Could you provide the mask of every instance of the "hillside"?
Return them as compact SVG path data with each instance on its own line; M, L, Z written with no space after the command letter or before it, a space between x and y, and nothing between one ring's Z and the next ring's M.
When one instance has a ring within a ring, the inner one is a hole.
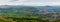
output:
M60 7L58 6L8 6L4 5L6 6L0 6L0 16L2 16L6 18L14 18L12 19L17 18L32 18L37 19L35 18L39 19L39 18L44 20L45 19L50 19L48 20L54 19L52 20L59 19L60 17L60 9L59 11ZM34 21L35 21L35 20L34 19Z

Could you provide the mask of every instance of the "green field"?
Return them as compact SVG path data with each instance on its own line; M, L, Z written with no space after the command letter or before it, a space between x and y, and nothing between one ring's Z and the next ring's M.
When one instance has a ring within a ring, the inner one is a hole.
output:
M57 18L60 18L60 10L59 10L60 8L57 8L57 9L53 7L50 8L50 7L46 7L45 6L43 7L43 6L37 8L37 7L29 7L30 6L26 7L26 6L24 7L24 6L20 7L20 6L16 6L16 7L15 6L12 6L13 7L9 6L9 8L0 8L0 22L60 22L60 19ZM50 21L49 19L52 19L53 21ZM57 17L53 15L57 15ZM47 13L47 12L50 12L50 13ZM54 13L57 12L57 13ZM51 13L51 12L53 12ZM18 8L17 8L18 7ZM49 8L49 9L48 8ZM56 17L56 18L55 17Z

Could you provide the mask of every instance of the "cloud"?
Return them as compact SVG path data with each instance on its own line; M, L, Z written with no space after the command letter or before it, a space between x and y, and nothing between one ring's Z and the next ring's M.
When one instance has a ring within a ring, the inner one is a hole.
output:
M51 5L60 5L60 0L0 0L0 5L25 5L36 6L40 6Z

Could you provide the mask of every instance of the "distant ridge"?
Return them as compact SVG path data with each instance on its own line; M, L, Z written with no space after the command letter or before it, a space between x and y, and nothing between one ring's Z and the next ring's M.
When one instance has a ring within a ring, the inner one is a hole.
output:
M60 8L60 6L47 6L49 5L45 6L28 6L18 5L0 5L0 8L15 8L26 7L34 7L39 8L40 7L40 8L42 7L45 8L43 7L48 8Z

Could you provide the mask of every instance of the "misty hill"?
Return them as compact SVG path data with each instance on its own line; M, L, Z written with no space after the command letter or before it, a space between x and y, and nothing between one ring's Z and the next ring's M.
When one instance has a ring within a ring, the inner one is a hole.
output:
M38 12L41 11L39 12L43 11L48 13L52 13L56 12L56 13L60 12L59 8L60 10L60 7L58 6L13 6L9 5L11 6L6 5L4 6L0 6L0 10L6 11L6 9L8 13L9 9L11 11L14 9L22 11L20 10L33 10L31 11L36 10L38 10Z

